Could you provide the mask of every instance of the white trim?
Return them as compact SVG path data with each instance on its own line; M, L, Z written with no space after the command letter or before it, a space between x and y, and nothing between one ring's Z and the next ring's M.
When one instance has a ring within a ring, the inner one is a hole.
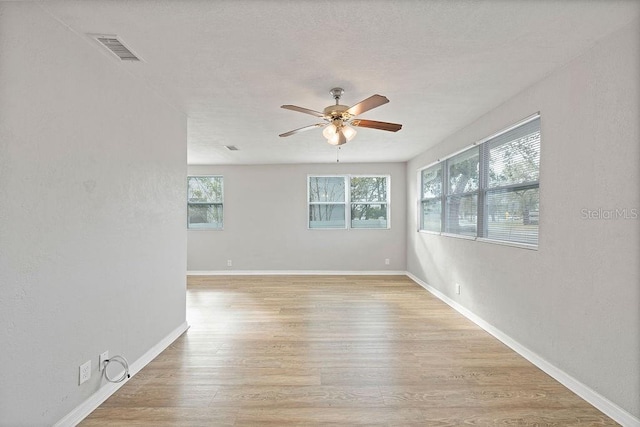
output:
M227 270L212 270L208 271L187 271L187 276L216 276L239 275L245 275L249 276L254 275L318 275L322 276L339 275L361 275L366 276L377 275L381 276L396 275L407 275L406 271L395 271L391 270L375 271L345 271L323 270Z
M550 363L540 356L481 318L469 310L453 300L437 289L431 286L411 273L406 272L407 276L419 285L463 315L487 332L542 370L579 396L615 421L626 427L640 427L640 420L622 408L567 373Z
M78 424L128 381L129 380L118 383L107 383L55 424L54 427L72 427ZM138 359L129 365L129 371L131 376L133 376L142 369L163 351L189 328L186 321L152 347Z

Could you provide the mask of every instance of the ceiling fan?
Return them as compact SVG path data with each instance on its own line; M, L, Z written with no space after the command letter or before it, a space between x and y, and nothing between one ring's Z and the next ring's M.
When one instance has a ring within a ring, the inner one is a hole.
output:
M351 107L339 104L339 100L344 92L343 88L333 88L329 91L335 100L335 105L331 105L327 107L321 112L305 108L292 105L282 105L281 108L301 112L322 118L324 122L318 123L293 130L279 135L281 137L286 137L301 132L317 128L324 127L323 134L329 144L338 146L342 145L351 140L355 136L356 132L352 127L361 127L396 132L402 128L401 124L361 119L355 117L365 112L389 102L388 98L377 94L370 97Z

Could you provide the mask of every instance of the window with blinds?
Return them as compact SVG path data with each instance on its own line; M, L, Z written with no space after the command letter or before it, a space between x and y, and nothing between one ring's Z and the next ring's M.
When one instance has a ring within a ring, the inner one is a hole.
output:
M484 235L489 239L515 242L538 245L539 198L540 134L540 118L531 121L487 141L482 145L484 161L487 169L487 183L484 194L486 213L484 220Z
M308 206L309 220L308 225L310 229L390 229L389 216L390 176L366 176L342 175L340 176L308 176Z
M478 200L479 178L479 148L474 147L448 159L446 163L446 178L445 225L445 232L455 234L477 236Z
M187 207L188 213L187 217L188 221L187 225L188 229L206 229L221 230L223 227L223 176L188 176L188 202Z
M438 164L423 170L421 174L421 206L420 229L429 231L438 232L442 231L442 189L443 185L442 164Z
M472 237L487 240L511 242L536 247L538 243L539 203L540 132L540 116L536 115L497 134L482 141L471 148L438 162L420 172L421 184L419 226L420 230Z

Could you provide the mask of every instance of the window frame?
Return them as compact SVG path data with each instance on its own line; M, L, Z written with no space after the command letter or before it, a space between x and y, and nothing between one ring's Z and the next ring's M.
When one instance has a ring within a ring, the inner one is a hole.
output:
M482 168L480 164L480 151L478 146L475 145L448 157L442 164L443 168L442 177L443 181L442 190L442 204L441 206L442 216L441 232L446 235L460 236L473 239L477 238L479 233L478 220L480 213L480 199ZM450 161L457 157L474 150L478 152L468 157L473 157L478 156L478 183L476 189L467 191L463 190L459 193L451 193ZM451 215L449 203L450 199L456 197L462 199L470 196L475 196L476 206L475 212L476 216L476 220L474 225L475 229L474 235L462 233L451 232L449 219Z
M307 205L307 229L312 230L339 230L348 229L348 224L349 213L347 212L349 192L349 183L346 175L328 174L316 174L312 175L307 175L306 185L307 193L307 197L306 201ZM344 196L342 201L316 202L311 201L310 183L312 178L342 178L344 185ZM315 206L338 205L344 206L345 216L344 227L311 227L311 205Z
M389 230L391 227L391 178L390 174L308 174L306 182L307 198L307 230ZM344 199L342 202L312 202L310 199L310 182L312 178L343 178L345 186ZM385 178L386 190L386 201L379 202L359 201L351 201L351 182L352 178ZM353 205L386 205L386 227L352 227L352 209ZM345 213L344 220L345 227L310 227L311 205L343 205Z
M443 187L444 171L444 163L438 161L419 170L418 177L418 185L420 193L418 208L418 231L422 231L430 233L434 233L441 234L444 228L444 216L442 210L444 195ZM440 168L440 179L441 183L440 188L440 194L432 197L424 197L424 172L435 167ZM438 201L440 205L440 223L438 231L427 229L424 228L424 203Z
M224 205L224 194L225 192L224 175L187 175L187 231L223 231L224 229L225 218ZM221 202L189 202L189 178L221 178ZM189 208L193 206L221 206L222 218L221 227L191 227L189 217Z
M536 120L540 120L540 113L538 112L520 121L447 156L439 159L417 170L418 195L417 206L417 232L431 234L516 247L527 249L537 250L539 245L539 221L538 225L538 243L531 243L493 238L488 237L488 219L490 215L487 204L488 196L499 192L514 192L520 190L537 189L539 198L540 180L540 164L538 164L538 181L533 181L489 187L489 152L491 148L490 143L502 135ZM476 194L476 236L471 236L447 231L447 197L449 193L449 161L457 156L472 150L478 150L478 190L464 192L456 195L461 197ZM429 230L424 228L424 202L440 198L441 216L440 231ZM423 189L424 177L425 172L436 167L441 167L441 193L439 197L425 198ZM538 156L541 157L541 143Z

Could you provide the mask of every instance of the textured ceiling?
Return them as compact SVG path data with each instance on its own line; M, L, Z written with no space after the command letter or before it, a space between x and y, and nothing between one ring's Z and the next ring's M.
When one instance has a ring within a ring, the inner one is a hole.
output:
M328 91L337 85L346 89L341 104L352 105L375 93L389 97L390 103L363 114L362 118L401 123L404 129L396 133L360 128L357 136L340 150L341 162L405 161L427 149L585 51L599 39L639 17L639 0L489 1L374 1L370 0L314 1L259 0L215 1L43 1L40 6L76 34L101 49L87 34L92 33L116 34L145 61L120 65L188 117L188 163L193 164L245 164L335 162L336 149L326 143L318 129L284 138L277 137L280 133L318 122L316 117L279 108L284 103L320 110L334 102ZM236 145L240 151L227 151L223 145Z

